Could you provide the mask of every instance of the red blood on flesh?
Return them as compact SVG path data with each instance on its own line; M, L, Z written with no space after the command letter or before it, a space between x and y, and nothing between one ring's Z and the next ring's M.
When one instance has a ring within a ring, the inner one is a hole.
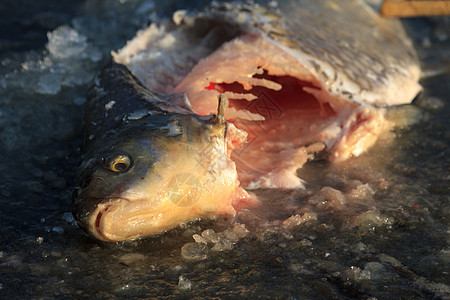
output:
M291 118L300 114L319 114L321 111L327 115L334 115L335 113L328 103L321 104L314 96L303 89L305 87L314 88L319 90L321 88L314 86L311 82L300 80L291 76L280 76L268 75L266 70L263 74L255 74L252 78L265 79L279 84L283 87L279 91L260 86L254 86L249 90L245 90L242 84L237 82L231 83L218 83L210 82L209 86L205 87L206 90L216 90L221 93L230 92L241 94L253 94L258 98L252 101L247 101L243 99L230 98L230 107L239 110L245 110L253 113L262 115L267 120L289 115Z

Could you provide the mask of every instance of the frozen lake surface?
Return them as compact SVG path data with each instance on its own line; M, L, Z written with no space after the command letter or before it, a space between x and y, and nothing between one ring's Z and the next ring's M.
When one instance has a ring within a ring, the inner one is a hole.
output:
M337 165L315 160L298 172L308 182L306 191L257 191L266 204L259 210L243 210L233 219L206 220L183 225L162 235L128 243L102 243L87 237L74 223L70 212L73 179L81 157L82 132L81 123L82 109L89 83L108 60L110 51L120 48L141 27L156 18L169 15L175 9L187 7L181 1L165 1L163 5L141 0L99 1L7 1L0 3L1 38L0 43L0 175L0 299L175 297L264 298L389 299L448 299L450 295L449 201L450 171L450 84L450 43L449 18L417 19L407 21L428 76L421 81L424 91L413 104L392 109L389 116L399 122L394 131L384 135L372 149L362 156Z

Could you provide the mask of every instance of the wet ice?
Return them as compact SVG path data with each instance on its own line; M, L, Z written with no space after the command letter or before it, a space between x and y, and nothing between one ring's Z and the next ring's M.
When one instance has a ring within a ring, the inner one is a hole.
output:
M80 15L70 23L49 31L46 48L1 58L0 79L0 147L2 155L0 191L0 289L4 297L38 298L43 297L68 298L123 297L168 297L173 296L214 297L221 293L222 297L315 298L445 298L449 296L448 275L449 263L448 230L449 210L448 206L449 164L448 75L427 79L423 82L427 92L413 104L393 112L390 117L401 121L395 130L382 138L374 148L362 157L337 165L330 165L320 161L312 162L299 171L307 182L306 191L260 191L265 201L264 209L239 211L235 219L194 222L156 237L122 244L102 244L87 238L75 225L70 213L71 183L80 158L81 134L81 112L89 83L109 56L109 51L120 48L158 7L149 1L111 1L95 10L95 3L86 4L87 15ZM436 37L430 36L429 41L434 45Z

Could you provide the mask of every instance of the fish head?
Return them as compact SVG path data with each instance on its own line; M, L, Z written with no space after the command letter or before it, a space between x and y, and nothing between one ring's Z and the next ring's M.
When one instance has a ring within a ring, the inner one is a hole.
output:
M226 121L215 116L180 115L167 118L164 125L153 120L148 122L144 119L134 123L132 128L113 135L114 139L108 144L95 146L95 151L88 152L79 169L73 199L73 214L80 227L91 236L104 241L118 241L134 239L165 231L187 221L201 217L235 213L231 203L239 186L235 165L229 158L228 141L231 132Z

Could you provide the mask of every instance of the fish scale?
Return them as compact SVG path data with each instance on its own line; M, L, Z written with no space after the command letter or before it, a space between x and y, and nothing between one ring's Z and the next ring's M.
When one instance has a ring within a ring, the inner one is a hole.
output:
M347 1L344 7L339 1L321 0L315 1L301 0L299 1L280 1L277 7L259 6L219 4L211 9L210 15L224 14L228 18L245 27L250 23L286 49L294 49L314 58L313 60L302 59L302 63L307 64L312 60L320 68L315 75L321 80L329 83L329 91L344 97L346 92L352 94L355 101L365 101L382 105L408 103L421 88L417 82L420 72L417 55L402 25L398 20L381 17L361 1ZM410 91L406 93L402 99L389 96L388 84L395 78L401 80L409 87ZM358 89L343 90L341 82L352 81ZM357 98L361 91L367 91L372 94ZM368 70L377 75L374 79L366 76ZM208 14L199 14L207 18Z

